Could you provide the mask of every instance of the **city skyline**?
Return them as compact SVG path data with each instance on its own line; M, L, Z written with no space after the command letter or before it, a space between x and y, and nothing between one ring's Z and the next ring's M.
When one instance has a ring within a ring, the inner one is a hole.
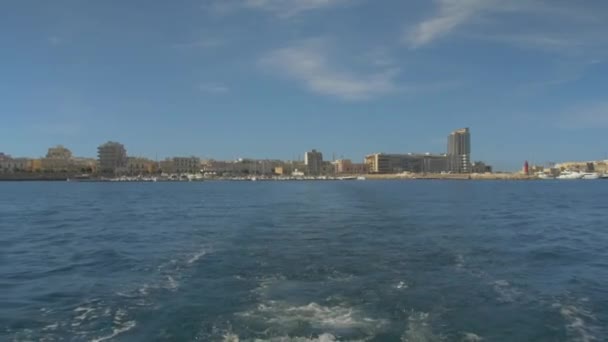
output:
M17 156L41 157L46 147L64 144L77 156L95 156L98 144L111 139L127 145L129 154L153 159L181 155L230 160L241 157L295 159L314 147L328 157L335 155L358 161L368 153L442 153L445 149L445 134L457 127L471 127L474 131L473 160L485 160L499 170L518 170L526 159L538 164L563 160L607 160L608 150L603 142L608 122L608 106L603 89L608 69L608 2L588 1L583 5L563 0L468 1L446 0L422 1L316 0L254 1L185 0L179 4L159 3L145 7L107 2L90 3L61 0L34 6L21 2L9 2L0 14L0 43L3 47L1 97L0 151Z

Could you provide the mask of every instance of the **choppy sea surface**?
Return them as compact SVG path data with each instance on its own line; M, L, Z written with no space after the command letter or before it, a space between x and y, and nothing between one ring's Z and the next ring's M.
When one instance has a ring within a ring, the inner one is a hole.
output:
M78 183L0 183L0 341L607 341L608 334L608 182L594 181L495 182L491 181L346 181L338 182Z

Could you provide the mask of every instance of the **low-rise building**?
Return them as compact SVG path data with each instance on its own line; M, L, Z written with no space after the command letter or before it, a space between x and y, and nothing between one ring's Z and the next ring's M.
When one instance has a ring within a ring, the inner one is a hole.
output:
M127 164L126 168L129 175L143 175L152 174L156 172L156 162L146 158L138 157L128 157Z
M8 173L29 172L31 169L31 160L27 158L13 158L7 157L9 158L4 158L0 160L0 172L4 173Z
M486 163L479 161L477 161L473 163L472 168L472 172L475 173L491 173L492 171L492 167L489 165L484 164Z
M192 156L190 157L173 157L173 165L175 173L199 173L201 170L201 160L197 157Z
M446 155L418 154L392 154L376 153L365 157L365 163L370 174L371 173L385 174L406 172L421 173L440 173L448 170L448 159Z

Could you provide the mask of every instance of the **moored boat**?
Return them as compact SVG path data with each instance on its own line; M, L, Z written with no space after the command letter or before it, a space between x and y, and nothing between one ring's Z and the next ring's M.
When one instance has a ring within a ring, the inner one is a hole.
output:
M563 180L570 180L581 179L583 176L583 174L579 172L569 171L565 170L567 171L563 171L556 179Z
M600 176L598 173L592 172L588 172L590 173L583 173L581 179L588 180L595 180L600 178Z

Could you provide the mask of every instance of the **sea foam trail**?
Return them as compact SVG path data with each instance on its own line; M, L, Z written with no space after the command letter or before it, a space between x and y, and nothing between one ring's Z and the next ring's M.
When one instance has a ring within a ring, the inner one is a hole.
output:
M600 341L596 334L598 328L595 326L597 319L592 312L582 307L581 303L565 305L561 303L554 303L553 307L559 310L560 315L562 316L566 323L565 324L566 331L571 341L576 342L583 342Z
M265 324L279 327L289 330L290 328L297 327L301 322L305 322L318 329L324 329L346 331L354 329L362 329L366 331L373 331L383 326L386 322L382 320L367 317L360 311L354 308L346 306L324 306L313 302L302 306L293 306L285 302L275 301L268 301L258 305L256 309L238 314L241 317L253 320L262 320Z

